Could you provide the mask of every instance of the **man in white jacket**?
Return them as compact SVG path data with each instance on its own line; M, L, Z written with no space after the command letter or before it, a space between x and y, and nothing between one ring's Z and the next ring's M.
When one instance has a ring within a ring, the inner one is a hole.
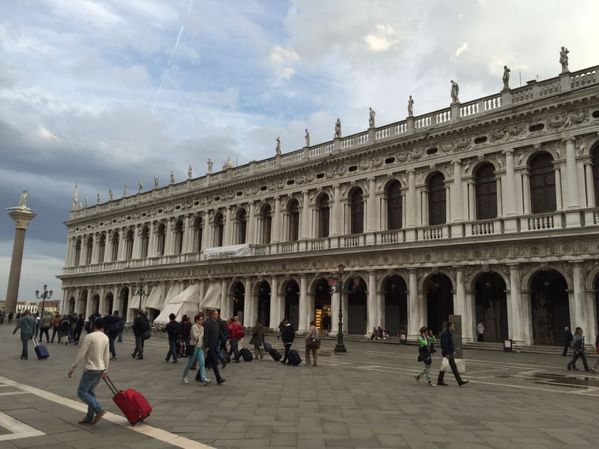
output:
M79 398L88 405L88 412L84 419L78 423L84 425L93 425L97 423L105 413L105 411L96 399L95 390L100 380L106 376L110 358L109 347L109 339L103 331L104 324L102 319L98 318L94 323L94 331L86 336L80 349L71 367L68 372L68 377L71 378L78 364L84 359L84 371L81 377L77 392Z

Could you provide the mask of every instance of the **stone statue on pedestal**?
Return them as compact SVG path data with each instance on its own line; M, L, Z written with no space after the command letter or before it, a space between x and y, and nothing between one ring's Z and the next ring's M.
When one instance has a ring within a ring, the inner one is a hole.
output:
M97 192L97 204L100 204L102 201L101 196L99 192Z
M459 103L459 87L458 83L453 80L451 80L451 94L452 104L455 104Z
M503 84L503 90L510 90L509 84L510 74L510 70L506 64L504 67L504 69L502 78Z
M170 184L174 184L175 183L175 179L174 170L171 170L170 173Z
M128 187L126 183L123 188L123 197L127 197L128 193Z
M310 135L308 129L305 129L305 146L308 147L310 146Z
M369 128L374 128L375 126L375 119L376 113L370 106L369 109Z
M192 178L192 166L190 165L188 169L188 179L191 180Z
M108 190L108 193L109 201L112 201L114 197L113 191L112 190Z
M78 200L79 191L78 184L75 184L73 192L72 201L72 209L78 209L79 207L79 198Z
M280 137L277 137L276 140L276 145L275 149L276 155L281 155L281 142Z
M413 117L413 113L414 101L411 94L410 96L409 96L409 97L407 109L408 109L408 117Z
M83 201L83 208L87 208L88 206L88 199L86 196Z
M567 48L562 46L561 48L559 61L561 65L561 73L568 73L569 71L568 65L569 63L569 59L568 55L569 51Z
M339 118L338 118L335 124L335 129L334 138L341 138L342 136L341 127L341 123Z
M143 189L143 184L141 180L138 180L137 183L137 189L138 193L142 193Z
M159 183L159 178L157 177L153 177L153 184L155 188L158 187Z
M20 197L17 208L20 209L29 209L27 205L28 195L29 197L28 191L23 191Z
M207 160L208 173L212 173L213 169L213 165L215 163L210 159Z

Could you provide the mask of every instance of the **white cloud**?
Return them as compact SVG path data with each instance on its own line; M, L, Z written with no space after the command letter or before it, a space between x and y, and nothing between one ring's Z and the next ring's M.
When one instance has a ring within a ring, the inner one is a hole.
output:
M287 80L293 76L295 72L293 66L299 59L299 55L292 49L285 48L278 45L272 49L269 56L269 60L274 69L274 71L277 77Z
M39 129L39 135L41 139L49 141L57 141L60 139L50 131L44 126L40 124Z
M394 27L388 24L376 24L376 33L365 35L364 40L370 50L375 53L387 51L389 49L399 41L393 39L396 33Z
M463 42L455 51L451 58L449 59L453 62L454 62L465 52L469 50L469 47L467 42Z

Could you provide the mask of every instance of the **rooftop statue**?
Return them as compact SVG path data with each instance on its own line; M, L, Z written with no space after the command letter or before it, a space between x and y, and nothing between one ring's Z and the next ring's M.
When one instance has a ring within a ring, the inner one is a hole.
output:
M309 129L305 129L305 146L308 147L310 146L310 134L308 130Z
M212 173L213 171L213 166L214 162L210 159L207 160L208 173Z
M412 97L412 95L409 96L408 104L407 109L408 107L408 117L413 117L413 113L414 101Z
M190 165L188 169L188 179L191 180L192 178L192 166Z
M101 196L99 192L97 192L97 204L101 203L102 201Z
M175 179L174 170L171 170L170 173L170 184L174 184L175 183Z
M79 201L78 197L79 193L79 189L78 184L75 184L73 192L72 201L72 208L74 209L78 209L79 207Z
M569 71L568 65L569 63L569 56L568 58L569 51L567 48L562 46L561 48L559 61L562 67L561 68L561 73L568 73Z
M334 137L337 138L341 138L342 136L341 127L341 123L339 118L338 118L335 124L335 130Z
M375 126L375 119L376 113L370 106L369 109L369 128L374 128Z
M123 188L123 197L126 197L128 194L128 187L126 183Z
M108 190L108 193L109 201L112 201L114 196L113 193L113 191L112 190Z
M510 90L509 84L510 74L510 70L506 64L504 67L503 77L502 75L503 86L503 90Z
M20 197L17 208L25 210L25 209L29 209L27 205L28 198L29 194L28 191L23 191Z
M157 177L153 177L153 184L155 188L158 187L159 183L159 178Z
M459 103L459 87L458 83L453 80L451 80L451 94L452 104L455 104Z
M140 194L143 190L143 184L141 180L138 180L137 185L138 194L139 192Z
M276 145L275 149L276 155L281 155L281 142L280 137L277 137L276 140Z

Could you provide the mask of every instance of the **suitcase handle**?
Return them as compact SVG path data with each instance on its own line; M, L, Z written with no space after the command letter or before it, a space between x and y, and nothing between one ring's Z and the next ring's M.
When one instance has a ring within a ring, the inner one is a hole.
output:
M103 377L103 378L108 387L113 395L115 395L119 393L119 391L115 386L111 379L107 375Z

